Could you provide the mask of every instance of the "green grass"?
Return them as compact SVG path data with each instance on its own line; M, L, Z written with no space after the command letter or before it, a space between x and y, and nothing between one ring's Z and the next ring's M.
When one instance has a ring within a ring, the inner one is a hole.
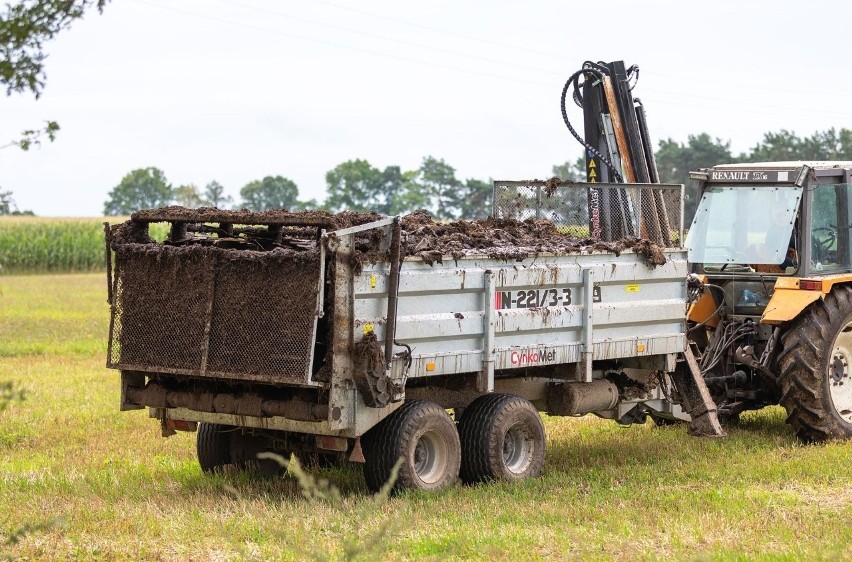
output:
M103 226L104 220L114 224L123 221L127 217L89 218L56 218L5 216L0 218L0 275L39 273L60 273L101 271L105 269L105 250ZM166 224L156 224L151 227L151 234L159 240L165 236Z
M206 477L197 466L192 433L161 439L159 425L142 411L119 412L118 373L103 368L108 316L102 273L70 276L13 276L0 278L0 382L10 381L26 395L0 413L0 554L39 560L233 560L304 559L318 552L341 558L343 540L372 534L384 524L390 524L380 559L420 559L761 560L849 559L852 555L852 443L802 446L795 441L778 407L747 414L725 441L689 437L684 427L655 428L650 424L625 428L594 418L545 418L549 447L543 476L529 482L453 488L438 494L406 493L369 512L362 509L368 495L358 466L312 472L335 482L343 491L342 505L306 501L292 477L264 479L243 473ZM58 517L65 525L33 529L14 545L2 544L21 525L42 526Z

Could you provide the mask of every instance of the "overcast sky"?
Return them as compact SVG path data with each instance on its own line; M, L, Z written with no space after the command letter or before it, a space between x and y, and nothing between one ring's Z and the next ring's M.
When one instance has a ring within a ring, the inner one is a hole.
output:
M620 60L640 66L640 80L634 92L646 105L652 138L686 141L688 135L705 132L730 142L734 152L748 150L768 131L788 129L805 136L831 127L852 129L852 79L848 25L852 18L852 3L822 0L730 1L507 1L259 0L112 0L101 16L93 12L47 45L47 87L39 101L19 94L0 100L0 145L49 119L62 126L57 140L25 153L13 147L0 150L0 189L13 191L19 207L41 215L100 216L108 192L133 168L159 166L173 185L219 181L236 199L243 184L267 175L281 175L296 181L303 199L324 197L325 172L344 161L361 157L380 169L391 164L414 170L426 154L445 159L462 178L521 179L549 177L553 165L577 158L582 152L561 121L559 98L565 79L587 60ZM569 114L580 125L580 108L570 105Z

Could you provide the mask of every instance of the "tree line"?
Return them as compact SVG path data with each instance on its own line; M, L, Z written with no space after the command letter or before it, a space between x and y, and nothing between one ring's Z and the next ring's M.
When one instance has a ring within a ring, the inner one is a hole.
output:
M736 154L731 151L731 143L705 133L690 135L685 143L668 138L661 141L654 154L661 183L683 184L685 188L684 223L690 225L700 199L698 182L689 179L688 172L721 164L802 161L852 161L852 129L842 128L838 130L831 128L824 131L818 131L809 136L800 137L788 130L765 133L762 139L747 151ZM569 161L553 167L553 174L561 178L576 181L586 181L585 159L581 157L575 161Z
M376 211L387 215L399 214L418 209L428 209L437 219L482 218L491 213L491 182L473 178L461 179L457 177L456 170L442 159L426 156L416 170L403 171L400 166L390 166L380 169L361 159L345 161L326 173L326 199L322 202L301 199L297 183L283 176L268 176L249 182L239 190L239 202L226 194L223 186L215 180L200 188L193 184L171 186L163 171L155 167L132 170L109 193L104 208L104 215L125 215L142 208L152 208L175 204L190 207L209 206L221 208L235 207L258 211L281 208L296 211L311 209L323 209L332 212L349 211Z
M162 170L153 167L132 170L109 193L104 209L105 215L127 215L139 209L178 204L188 207L209 206L221 208L244 208L257 211L280 208L296 211L307 209L369 211L392 215L424 208L441 220L481 218L490 215L492 203L492 182L474 178L459 179L455 168L442 159L426 156L417 169L404 171L400 166L390 165L381 170L363 159L347 160L326 173L326 198L322 201L301 198L297 184L282 175L268 176L249 182L239 190L239 201L234 199L218 181L211 181L202 187L192 184L171 186ZM661 182L685 184L685 223L689 225L700 198L697 182L687 179L690 171L725 163L812 160L818 161L839 160L852 161L852 129L831 129L800 137L788 130L768 133L748 151L736 154L731 151L730 143L704 133L689 136L685 143L668 138L661 141L655 155ZM581 181L585 180L585 160L581 158L553 166L552 174L564 180ZM10 190L0 193L0 214L32 213L17 210Z

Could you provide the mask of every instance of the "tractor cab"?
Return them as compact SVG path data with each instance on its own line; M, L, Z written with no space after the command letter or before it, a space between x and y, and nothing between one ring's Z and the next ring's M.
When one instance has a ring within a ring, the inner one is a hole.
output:
M852 271L852 253L850 249L850 228L852 224L852 163L781 162L772 163L724 165L692 172L689 177L700 182L701 196L686 242L694 272L715 280L723 287L730 312L753 315L761 315L772 295L776 279L780 277L804 278Z

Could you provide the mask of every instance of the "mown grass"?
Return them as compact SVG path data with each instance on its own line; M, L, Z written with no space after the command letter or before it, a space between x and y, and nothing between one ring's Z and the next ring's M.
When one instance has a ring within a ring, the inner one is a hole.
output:
M124 221L127 217L87 218L51 218L20 216L0 216L0 275L17 274L87 272L105 270L105 250L103 224L106 220L113 224ZM156 224L151 227L152 236L160 240L165 236L166 225Z
M604 420L545 418L549 447L543 477L523 483L454 488L439 494L406 493L369 512L362 509L368 495L358 466L313 472L336 483L344 493L341 504L306 501L292 477L264 479L243 473L206 477L197 466L192 433L161 439L158 424L141 411L119 413L118 374L103 367L108 315L103 274L67 276L15 276L0 278L0 382L11 381L25 394L0 414L0 555L35 559L232 560L305 559L320 554L340 559L346 539L369 537L388 524L380 559L526 559L655 560L659 559L772 560L846 559L852 558L852 444L801 446L793 438L778 408L747 414L726 440L690 438L683 427L654 428L651 424L622 428ZM17 544L2 546L7 537L25 524L33 527ZM64 525L38 527L58 518Z

